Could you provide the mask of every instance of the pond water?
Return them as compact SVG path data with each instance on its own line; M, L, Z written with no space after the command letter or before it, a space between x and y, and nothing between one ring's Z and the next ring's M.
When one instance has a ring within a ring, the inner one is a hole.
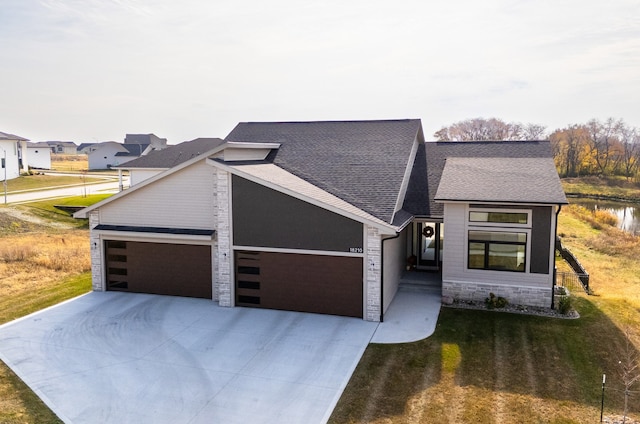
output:
M618 228L635 235L640 235L640 205L633 203L619 202L604 200L600 200L584 198L569 198L569 203L579 205L591 210L604 210L617 216L618 220Z

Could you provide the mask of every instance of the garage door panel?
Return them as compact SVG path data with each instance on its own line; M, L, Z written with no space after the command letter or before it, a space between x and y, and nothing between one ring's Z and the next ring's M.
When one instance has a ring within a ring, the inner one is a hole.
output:
M111 248L108 241L106 249L108 264L107 268L108 290L115 290L157 294L207 298L212 298L211 247L207 246L179 244L149 243L128 241L125 248Z
M260 270L258 275L259 287L252 290L247 289L246 283L248 275L243 273L248 270L238 265L236 276L237 304L248 306L258 306L267 308L331 314L336 315L362 317L362 284L363 279L362 258L261 252L254 264Z

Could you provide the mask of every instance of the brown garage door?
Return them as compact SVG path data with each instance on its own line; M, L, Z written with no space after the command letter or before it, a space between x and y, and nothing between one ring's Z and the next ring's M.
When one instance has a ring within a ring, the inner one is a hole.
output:
M363 279L362 258L275 253L267 252L241 252L235 253L236 265L236 305L329 314L345 316L362 317Z
M105 247L107 267L107 290L114 291L122 291L205 298L212 299L212 283L211 246L176 244L152 243L125 241L105 241Z

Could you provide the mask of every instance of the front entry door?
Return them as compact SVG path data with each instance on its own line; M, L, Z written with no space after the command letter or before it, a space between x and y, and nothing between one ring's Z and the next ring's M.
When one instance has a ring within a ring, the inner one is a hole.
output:
M418 223L417 228L417 239L419 240L418 253L418 267L426 269L439 269L442 258L442 248L443 242L442 225L438 223Z

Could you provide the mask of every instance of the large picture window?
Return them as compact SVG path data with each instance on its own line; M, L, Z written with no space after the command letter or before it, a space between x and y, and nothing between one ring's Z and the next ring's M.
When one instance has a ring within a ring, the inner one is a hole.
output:
M468 268L473 269L498 270L520 272L525 272L526 266L526 255L527 233L519 232L506 232L490 231L470 230L468 233Z

